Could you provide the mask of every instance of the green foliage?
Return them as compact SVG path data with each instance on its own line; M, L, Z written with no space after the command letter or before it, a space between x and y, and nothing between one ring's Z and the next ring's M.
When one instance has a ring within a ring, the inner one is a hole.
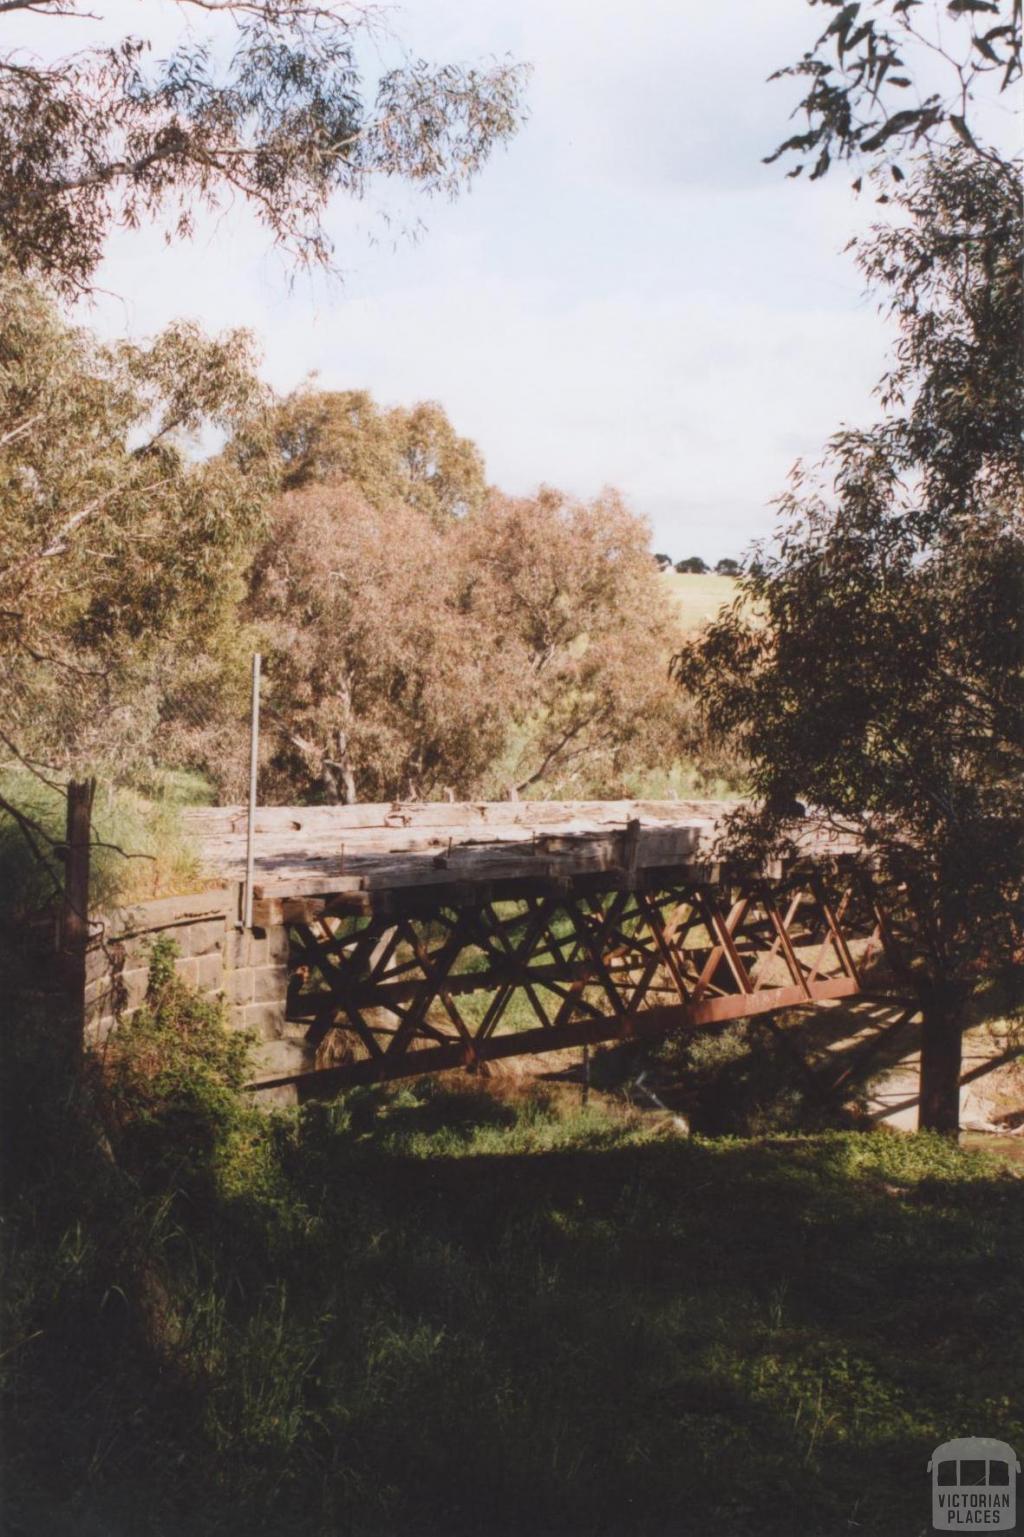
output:
M960 1024L969 990L993 967L1020 963L1024 811L1024 357L1018 344L1024 228L1019 180L1013 166L958 150L924 164L896 196L903 221L875 231L859 248L860 265L885 293L901 339L879 392L886 416L874 429L838 433L817 471L798 469L784 498L776 545L747 566L735 605L678 656L675 668L717 733L748 761L757 808L735 818L733 849L754 856L791 847L786 810L798 796L828 825L856 832L871 850L925 1010L922 1108L928 1124L956 1127Z
M238 578L262 525L264 502L274 483L271 457L254 448L244 465L229 456L199 454L200 437L246 430L254 444L266 394L255 375L251 340L241 332L211 340L191 325L176 323L149 345L105 345L67 324L36 289L0 266L0 413L5 425L0 454L3 518L0 533L0 702L6 756L44 767L50 777L102 768L113 778L152 768L167 702L195 671L208 670L238 598Z
M410 408L380 409L365 391L325 392L306 387L283 400L272 415L271 430L283 463L282 483L286 491L317 482L346 481L383 514L398 502L415 508L438 522L480 508L487 490L483 460L474 442L458 436L440 405L426 401Z
M807 1080L778 1039L757 1018L733 1022L719 1029L694 1030L667 1042L657 1054L678 1072L687 1092L687 1118L696 1132L711 1136L730 1135L755 1136L775 1132L798 1131L827 1125L835 1118L809 1090Z
M360 197L372 177L398 177L435 193L455 194L468 184L494 147L512 137L520 123L524 68L506 60L483 69L412 61L387 71L374 85L363 77L360 34L373 25L372 12L309 0L185 0L190 25L168 50L158 23L153 34L109 39L103 46L42 61L13 48L0 57L0 233L19 271L41 275L67 294L89 287L111 229L167 218L177 239L191 235L198 209L216 212L241 198L297 263L329 265L333 249L323 219L336 195ZM72 0L45 11L52 32L86 13ZM6 0L4 11L35 10L32 0Z
M1024 357L1019 346L1024 242L1020 160L980 137L998 118L983 113L1021 74L1020 0L970 0L926 7L921 0L879 0L873 7L823 0L833 15L812 52L780 73L807 81L807 130L786 140L769 159L792 152L820 178L834 159L860 159L898 217L855 244L861 266L899 328L893 360L877 391L886 416L872 430L838 432L817 474L795 471L773 552L758 551L742 577L741 603L677 659L677 675L703 702L714 730L735 740L764 809L736 820L732 850L752 853L791 846L782 821L797 794L814 802L824 823L859 832L886 887L895 927L905 923L905 966L914 971L922 1012L921 1123L956 1133L961 1036L969 992L992 967L1021 964L1024 855ZM911 152L910 179L894 156ZM909 93L894 110L892 91Z
M117 1160L147 1187L181 1190L195 1196L198 1182L221 1177L223 1161L235 1156L238 1138L244 1139L247 1117L239 1093L249 1074L250 1037L227 1028L222 1002L204 997L181 981L175 972L176 943L161 937L152 946L146 1003L115 1029L102 1057L107 1126L113 1130Z

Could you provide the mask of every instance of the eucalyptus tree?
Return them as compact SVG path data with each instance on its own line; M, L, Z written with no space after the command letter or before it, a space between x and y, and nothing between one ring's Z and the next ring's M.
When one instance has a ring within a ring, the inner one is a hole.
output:
M522 692L523 670L517 648L502 645L488 613L463 601L467 565L459 523L440 523L419 507L395 500L382 509L368 500L356 483L334 479L288 491L274 505L269 530L250 571L245 615L258 629L266 659L264 792L288 801L312 799L333 802L469 795L504 742L513 704Z
M278 480L270 439L261 453L257 428L270 402L257 376L251 339L241 332L210 339L192 324L176 323L148 344L101 345L88 331L70 326L40 289L6 269L0 278L0 762L33 766L50 777L103 768L114 776L152 758L168 700L194 666L206 665L229 635L242 573L262 529L265 505ZM204 438L244 431L252 447L244 465L224 453L203 451Z
M710 729L731 739L747 758L758 808L736 816L732 847L754 854L791 846L785 815L798 796L819 818L861 833L903 935L903 959L923 1010L920 1125L956 1134L965 1010L971 994L996 967L1020 967L1024 952L1024 356L1021 341L1024 234L1019 163L982 130L993 119L986 86L999 98L1020 76L1020 0L956 0L944 7L908 0L843 5L823 0L831 20L814 48L785 72L806 81L806 131L789 137L770 158L796 156L792 172L823 176L837 160L853 161L891 217L856 244L858 263L897 325L895 352L877 391L882 414L876 427L837 432L817 467L798 467L782 499L776 540L747 561L734 606L674 660L676 676L699 698Z
M533 792L541 784L550 796L622 795L632 772L666 768L675 758L685 731L685 712L667 677L667 667L679 630L672 598L650 556L650 528L611 487L586 502L545 486L531 497L512 498L496 494L464 524L471 560L471 601L491 616L502 646L522 652L526 665L527 687L503 761L502 778L514 794Z
M63 300L90 291L111 230L157 222L172 240L190 236L198 216L245 204L295 265L334 265L326 218L335 198L359 198L378 180L396 180L435 195L457 195L521 122L525 68L512 61L434 67L410 56L375 79L366 67L385 24L378 8L348 0L160 0L134 10L135 31L122 36L118 10L76 0L0 0L0 601L0 723L6 760L60 773L147 755L161 730L185 728L190 713L181 678L236 645L240 631L225 617L240 594L238 570L275 479L251 344L240 334L214 342L187 325L173 326L150 347L104 347L66 325L28 278ZM437 426L428 408L406 426L407 477L425 497L439 490L428 468ZM245 446L245 452L203 453L211 434ZM168 23L179 40L160 53ZM209 676L195 694L212 695Z
M409 407L381 408L365 390L325 391L305 386L278 403L271 418L271 432L282 461L282 486L289 491L315 482L346 481L381 510L396 501L416 507L438 521L464 515L483 506L487 491L484 463L476 444L458 434L441 406L428 400Z
M367 41L384 26L378 8L348 0L149 0L135 32L86 49L75 48L75 32L97 18L95 0L0 0L0 77L0 241L19 270L41 276L67 294L90 287L111 228L164 219L175 239L190 234L198 210L217 211L241 200L298 263L330 265L333 252L324 217L335 196L360 197L374 180L396 178L435 194L454 195L467 185L495 146L511 138L522 120L523 67L507 59L480 67L407 60L373 82L366 77ZM36 32L46 17L49 29L43 58L14 43L20 13L31 13ZM160 25L184 16L189 27L165 57L157 57Z
M370 501L360 484L336 476L289 491L274 504L270 528L251 568L244 619L258 629L267 659L267 760L263 784L281 798L340 800L537 793L620 793L629 771L663 767L674 755L686 710L666 675L676 632L671 604L650 558L647 527L611 492L584 504L550 490L517 500L492 492L483 505L458 518L398 497L382 506Z

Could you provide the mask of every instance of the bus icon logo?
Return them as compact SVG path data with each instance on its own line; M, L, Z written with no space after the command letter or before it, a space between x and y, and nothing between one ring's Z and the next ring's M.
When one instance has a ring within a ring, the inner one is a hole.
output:
M1013 1531L1016 1527L1016 1476L1022 1469L1013 1449L1006 1442L984 1437L971 1437L952 1440L937 1447L928 1463L928 1471L932 1476L932 1503L933 1529L941 1531Z

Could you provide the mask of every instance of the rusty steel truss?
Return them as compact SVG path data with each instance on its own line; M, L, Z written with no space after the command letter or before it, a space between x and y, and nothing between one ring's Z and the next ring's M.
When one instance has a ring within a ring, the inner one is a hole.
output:
M439 893L356 916L331 897L291 904L289 917L292 951L288 1009L291 1030L301 1029L318 1065L307 1073L261 1082L264 1088L295 1082L306 1095L326 1095L353 1085L482 1064L499 1058L619 1040L661 1037L667 1032L856 995L881 938L878 913L852 868L845 872L795 871L779 879L719 875L715 881L682 871L644 872L637 880L577 879L549 889Z

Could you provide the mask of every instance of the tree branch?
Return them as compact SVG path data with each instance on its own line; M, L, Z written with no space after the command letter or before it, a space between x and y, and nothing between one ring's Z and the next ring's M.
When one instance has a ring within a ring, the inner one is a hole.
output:
M36 564L66 553L68 539L82 524L115 496L125 491L128 487L121 485L110 488L80 509L63 523L47 545L40 550L13 563L0 571L0 582L5 581ZM150 492L172 483L169 479L152 483L145 489Z
M548 751L537 770L532 774L514 786L517 794L542 778L552 763L568 744L577 737L601 715L600 707L596 707L589 715L578 721L564 732L560 740Z

